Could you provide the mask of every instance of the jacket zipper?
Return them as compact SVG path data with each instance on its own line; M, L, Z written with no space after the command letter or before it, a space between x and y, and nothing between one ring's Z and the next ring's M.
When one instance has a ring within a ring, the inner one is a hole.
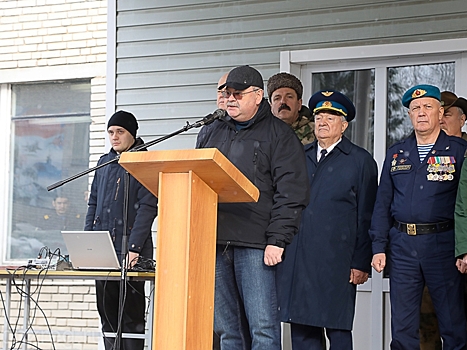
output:
M119 189L120 181L120 176L117 181L117 186L114 200L116 201L117 199Z
M258 150L259 146L256 144L254 149L253 162L254 167L253 168L253 175L255 186L256 184L257 166Z

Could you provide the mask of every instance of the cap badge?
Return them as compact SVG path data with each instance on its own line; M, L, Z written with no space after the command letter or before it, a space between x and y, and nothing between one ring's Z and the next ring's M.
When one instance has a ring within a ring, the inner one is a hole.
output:
M412 94L412 98L416 98L421 97L427 93L427 91L422 89L416 89Z
M334 93L331 91L332 92L328 91L323 92L325 91L321 92L323 96L324 95L326 97L328 97L332 95Z
M328 108L332 107L332 103L329 101L324 101L322 105L322 107L324 107Z

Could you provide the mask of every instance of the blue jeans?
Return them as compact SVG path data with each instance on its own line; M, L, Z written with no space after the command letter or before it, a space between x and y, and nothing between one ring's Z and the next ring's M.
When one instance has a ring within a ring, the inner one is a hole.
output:
M215 301L214 324L214 330L220 336L221 350L281 350L281 330L278 312L275 278L276 267L269 267L264 264L264 250L242 247L218 245L216 255Z

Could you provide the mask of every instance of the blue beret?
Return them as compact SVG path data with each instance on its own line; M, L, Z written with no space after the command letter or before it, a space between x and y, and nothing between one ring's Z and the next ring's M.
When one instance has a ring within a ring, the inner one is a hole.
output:
M337 91L329 90L321 90L312 95L310 99L308 104L311 111L315 114L321 110L332 110L337 112L344 116L348 122L354 119L355 115L355 107L351 100L341 93Z
M429 97L437 99L439 101L441 101L441 94L439 88L432 85L428 85L418 85L413 87L406 91L402 98L402 103L404 107L409 107L411 101L417 98L425 97Z

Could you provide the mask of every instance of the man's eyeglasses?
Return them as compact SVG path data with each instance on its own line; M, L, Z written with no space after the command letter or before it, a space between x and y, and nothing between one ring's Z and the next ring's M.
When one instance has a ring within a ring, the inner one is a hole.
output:
M236 91L232 92L227 90L224 90L220 92L224 98L230 98L231 94L236 100L240 100L242 99L244 95L249 94L249 93L258 91L260 89L253 89L253 90L245 92Z

